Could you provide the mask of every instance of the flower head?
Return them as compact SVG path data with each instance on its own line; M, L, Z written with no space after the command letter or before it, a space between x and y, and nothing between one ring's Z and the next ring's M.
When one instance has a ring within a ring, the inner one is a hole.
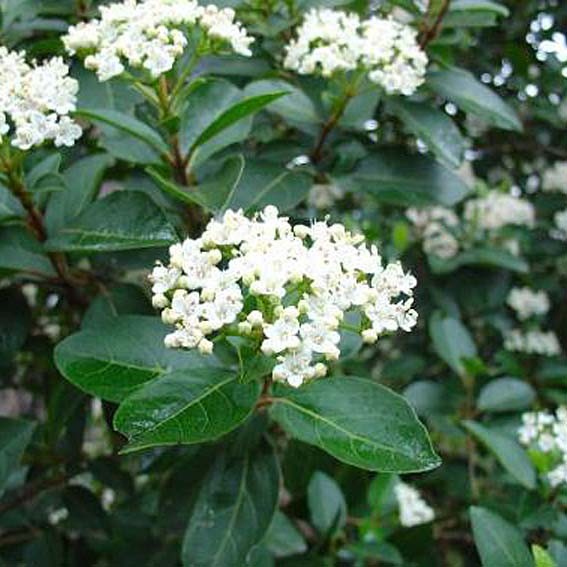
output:
M275 359L273 378L295 386L326 373L326 362L337 360L340 355L340 326L346 311L357 311L363 320L359 330L367 342L375 342L380 334L401 329L409 332L416 323L417 314L412 307L412 292L417 282L411 274L405 273L399 263L384 265L375 247L365 246L363 237L348 232L343 225L316 221L310 226L300 225L292 226L286 217L281 217L275 207L269 206L250 220L240 211L227 210L221 218L211 220L200 238L187 240L170 248L170 265L157 264L150 276L154 305L162 311L162 319L176 329L164 339L167 346L175 348L197 348L203 352L212 351L211 336L226 332L243 336L256 343L263 353Z
M56 146L72 146L81 135L81 128L67 115L75 110L78 90L78 82L69 76L69 68L59 56L40 63L27 64L24 53L13 52L4 47L0 47L0 140L13 130L12 145L24 151L52 140Z
M195 28L206 35L214 51L228 49L245 56L251 55L250 45L253 41L241 24L235 21L235 12L229 8L219 9L215 5L201 6L194 0L127 0L123 2L100 7L100 19L95 19L70 27L63 41L69 54L79 54L85 57L85 66L95 71L100 81L105 81L123 73L128 65L133 68L144 69L154 78L170 71L189 43L189 36Z
M399 509L400 523L405 527L411 527L428 523L434 520L435 516L434 510L427 503L423 498L417 489L403 482L398 482L394 488L394 492L397 500Z

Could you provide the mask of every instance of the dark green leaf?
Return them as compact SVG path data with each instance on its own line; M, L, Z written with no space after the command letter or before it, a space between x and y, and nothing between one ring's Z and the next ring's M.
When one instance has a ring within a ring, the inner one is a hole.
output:
M504 377L493 380L483 387L478 397L477 406L479 410L490 412L502 412L528 409L532 404L536 397L536 393L531 385L516 378Z
M77 109L76 114L85 118L107 124L132 136L142 141L159 153L164 154L168 152L169 148L166 142L162 139L161 135L146 124L134 117L122 112L116 110L106 109L89 110L85 109Z
M0 494L2 493L10 476L19 465L24 452L31 439L35 424L31 422L18 419L12 419L4 417L0 417Z
M38 241L33 238L29 231L21 227L10 226L8 227L0 228L0 270L15 271L19 271L34 275L49 276L56 276L55 272L49 260Z
M265 539L265 543L270 552L277 557L284 557L292 555L302 554L307 550L307 546L303 537L286 515L279 511L277 511L271 524Z
M477 355L476 347L470 334L461 321L452 317L444 317L441 312L435 312L431 317L429 323L429 332L435 349L438 355L458 374L464 374L466 369L463 363L463 359L472 358Z
M346 522L347 512L347 508L345 499L339 486L336 481L324 473L316 471L309 482L307 495L312 524L316 527L320 535L324 537L328 537L333 535L333 533L343 528Z
M140 192L128 191L117 191L89 205L79 216L48 239L46 245L49 250L55 250L89 252L113 251L157 247L170 244L178 240L174 228L170 225L161 209L148 197Z
M192 367L188 369L174 371L164 374L130 395L123 401L115 415L114 422L115 427L129 438L129 443L122 452L130 452L158 445L185 444L199 443L215 439L227 433L244 421L252 411L260 391L260 383L254 382L243 384L237 380L237 373L233 370Z
M271 523L277 507L279 488L279 472L277 462L273 451L249 453L240 458L230 458L226 452L219 456L203 485L188 524L183 543L182 560L186 567L243 567L251 550L263 539Z
M20 217L24 214L24 210L20 203L4 185L0 184L0 222L11 220L15 218Z
M0 290L0 368L6 365L17 351L22 347L25 342L29 332L31 323L31 315L29 307L25 297L14 288L6 288Z
M319 380L295 390L282 386L276 389L271 414L291 436L303 441L320 447L341 461L364 469L388 472L407 472L429 470L439 465L440 461L432 448L426 430L416 417L415 413L403 398L377 383L362 378L344 377Z
M520 273L527 273L529 267L525 260L505 250L494 248L478 248L474 249L466 250L453 258L447 260L434 256L429 256L428 260L433 272L437 274L443 274L452 272L464 266L480 266L492 268L500 268L509 270Z
M515 527L493 512L481 507L470 507L470 513L475 543L480 555L483 567L534 567L534 562L528 548L523 539L521 532Z
M497 459L502 465L520 484L529 489L535 488L536 480L536 472L526 452L516 441L497 432L491 430L473 421L465 421L464 426L471 433L492 452Z
M183 368L210 367L221 366L214 356L202 356L195 352L167 349L163 343L164 337L168 330L159 318L134 315L125 315L79 332L62 341L55 349L55 361L58 368L65 377L79 388L93 395L112 401L120 401L145 382L169 371Z
M410 132L425 143L431 151L435 153L442 162L452 167L458 167L462 160L464 149L464 140L458 128L450 117L444 112L426 103L409 101L400 97L389 101L388 105L394 114L400 118Z
M504 129L516 131L522 131L522 125L516 113L500 96L477 80L470 72L457 68L452 68L444 70L432 72L428 75L427 84L440 95L448 99L467 112L477 115L489 123Z
M354 180L359 189L367 192L376 197L379 201L403 206L431 204L436 203L448 206L452 206L462 200L470 190L457 174L447 169L431 158L425 156L411 155L399 150L392 150L388 149L377 152L362 160L354 174Z

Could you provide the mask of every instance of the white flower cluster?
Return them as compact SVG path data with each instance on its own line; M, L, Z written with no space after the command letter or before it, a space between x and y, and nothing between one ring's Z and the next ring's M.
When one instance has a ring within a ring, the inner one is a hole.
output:
M542 180L542 187L544 191L567 193L567 164L566 160L561 162L557 162L550 168L544 172Z
M405 527L411 527L428 523L434 520L435 516L434 510L427 503L422 497L418 490L411 486L402 482L398 482L394 488L395 495L397 500L399 509L400 523Z
M551 486L556 487L562 484L567 484L567 408L560 406L554 414L547 411L533 412L522 414L522 425L518 430L519 442L531 450L549 455L552 464L546 474L548 480Z
M550 303L548 295L543 291L535 291L527 287L521 288L513 288L510 292L507 298L507 303L516 313L519 320L524 321L532 317L544 315L549 311Z
M456 228L459 224L459 218L452 210L441 206L435 206L422 209L411 208L406 211L406 216L415 227L419 235L423 240L423 250L427 253L445 259L453 258L459 251L459 243L454 233Z
M251 56L250 45L253 41L241 24L235 21L235 12L230 8L219 9L216 5L201 6L194 0L127 0L123 2L100 7L101 18L69 27L68 34L62 39L69 54L85 56L85 66L96 72L100 81L106 81L125 72L125 63L134 68L144 68L155 78L171 70L176 60L183 52L188 42L187 35L193 27L199 27L211 41L218 42L219 46L229 46L234 52L247 56Z
M507 225L525 226L531 228L535 225L535 210L533 205L528 201L519 197L495 191L490 191L486 196L470 200L465 204L464 217L467 221L473 223L479 228L489 231L499 230Z
M75 110L79 82L69 77L69 68L58 56L39 64L28 64L25 60L25 53L10 51L4 47L0 47L0 140L13 129L12 145L24 151L48 141L53 141L56 146L72 146L81 135L81 128L67 115Z
M567 209L559 211L554 214L554 218L555 228L551 232L551 236L559 240L567 240Z
M356 14L322 8L309 10L297 32L297 37L287 45L284 66L301 74L311 74L320 73L326 78L337 72L346 72L361 68L368 72L368 79L381 86L389 94L398 93L410 96L423 82L428 60L426 55L417 42L415 29L389 18L382 18L375 16L363 21Z
M310 379L325 375L327 368L324 362L339 359L340 325L346 311L355 310L361 314L360 334L367 343L374 343L381 334L401 329L409 332L416 323L417 313L412 308L412 293L417 281L412 275L404 273L400 263L383 265L375 246L365 246L363 236L350 234L342 224L328 225L326 221L292 227L286 217L280 217L276 207L269 206L251 220L240 211L229 210L219 219L211 220L200 238L187 240L170 248L170 265L157 265L150 276L154 306L161 309L163 322L177 326L165 339L166 346L174 348L197 348L205 354L213 351L212 337L216 334L236 334L248 337L258 345L264 354L275 357L278 363L273 370L273 378L296 387Z
M337 201L345 197L345 192L342 187L332 183L327 183L314 184L311 189L308 196L308 203L315 208L321 210L330 209L335 203Z
M525 331L515 329L508 333L505 338L504 346L506 350L517 352L547 356L556 356L561 354L561 348L557 337L555 333L551 331L546 332L538 329L533 329Z

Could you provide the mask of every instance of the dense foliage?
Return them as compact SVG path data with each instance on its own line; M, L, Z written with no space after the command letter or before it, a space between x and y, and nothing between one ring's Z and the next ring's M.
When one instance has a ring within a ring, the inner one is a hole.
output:
M220 0L207 8L192 0L127 0L121 4L83 0L0 0L0 565L121 565L220 567L402 566L567 567L567 252L567 38L567 5L557 0Z

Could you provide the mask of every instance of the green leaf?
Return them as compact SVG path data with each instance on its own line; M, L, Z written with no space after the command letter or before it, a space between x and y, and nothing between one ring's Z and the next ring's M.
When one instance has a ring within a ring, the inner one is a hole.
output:
M404 206L432 204L436 203L448 206L452 206L459 202L468 194L469 190L458 175L447 169L430 157L408 154L401 150L385 149L368 156L361 161L354 173L354 180L360 190L370 193L381 202Z
M311 178L307 174L282 168L278 165L272 163L256 160L248 160L246 164L242 175L226 206L235 209L241 208L248 212L261 209L270 204L276 206L282 212L290 210L306 198L312 186Z
M219 168L196 186L183 187L163 176L155 168L147 168L147 172L162 190L176 199L187 204L196 204L213 213L223 212L227 209L239 183L245 166L245 161L243 155L235 155L224 160Z
M510 253L505 250L493 248L474 248L460 253L456 256L447 260L434 256L429 256L428 261L434 274L444 274L452 272L462 267L469 266L479 266L491 268L499 268L521 273L527 273L529 269L527 262L523 259Z
M486 11L494 13L504 17L508 17L509 11L507 7L497 2L490 0L452 0L450 7L450 12L467 11L479 11L483 12Z
M299 127L306 124L312 126L320 123L321 119L312 101L300 88L280 79L266 79L255 81L247 85L244 92L247 96L263 94L272 92L283 91L288 93L286 96L272 103L267 110L282 117L290 123Z
M237 380L237 373L233 370L192 367L167 373L152 381L127 397L121 404L114 418L114 426L129 438L129 443L122 452L126 453L158 445L189 444L204 442L218 438L237 427L249 416L260 393L260 382L252 382L244 384Z
M45 179L49 179L56 176L59 180L58 174L61 163L61 156L58 152L54 154L49 155L41 161L26 175L25 184L32 192L37 193L42 192L41 186L42 186L41 182Z
M36 424L25 420L0 417L0 495L4 490L11 474L16 470L19 465L24 452L31 439Z
M178 240L174 229L167 220L161 209L146 195L135 191L117 191L91 204L75 219L68 225L61 229L46 242L47 249L61 251L94 252L126 250L156 247L170 244Z
M535 488L536 482L536 472L526 452L516 441L501 434L485 427L478 423L471 421L465 421L462 425L490 450L505 469L523 486L529 489Z
M531 549L534 557L535 563L535 567L557 567L557 564L551 556L545 549L538 545L532 543Z
M301 554L307 550L306 542L301 534L287 516L280 511L276 511L272 522L265 538L265 543L270 552L278 558Z
M25 342L29 332L31 323L31 313L27 302L24 296L15 288L6 288L0 290L0 368L9 363L16 352L22 347Z
M251 551L264 537L271 523L277 507L279 488L279 470L275 454L271 450L248 453L242 457L231 458L226 451L219 455L203 485L188 524L183 543L182 558L183 565L189 567L244 567Z
M534 562L528 548L523 539L521 532L515 527L496 514L484 508L474 506L470 508L470 513L475 543L480 555L483 567L534 567Z
M496 93L481 83L470 72L457 68L448 69L429 73L427 79L427 84L440 95L448 99L467 112L477 115L489 123L504 129L516 131L522 131L522 125L515 111Z
M325 537L329 537L344 527L346 523L347 511L347 507L345 499L339 486L334 479L322 472L316 471L309 482L307 494L311 520L321 536Z
M123 315L135 314L142 315L152 315L154 311L146 295L140 286L130 284L118 284L100 294L92 301L84 315L81 324L82 328L93 327L112 322L117 317Z
M271 411L272 417L293 437L321 448L343 462L365 469L388 472L411 472L429 470L439 465L440 460L433 450L427 432L405 400L385 387L369 380L353 377L321 379L295 390L280 385L276 390Z
M82 212L96 196L107 168L114 164L114 159L106 153L99 153L82 158L70 166L63 174L66 186L66 190L52 196L49 201L46 213L46 224L50 233L56 232Z
M23 216L24 214L24 210L20 203L4 185L0 184L0 222L8 221Z
M434 152L441 161L451 167L460 167L464 150L464 140L458 128L450 117L445 113L427 103L409 101L405 98L397 97L389 100L388 105L391 110L415 136L424 142L432 152Z
M21 227L12 226L0 228L0 270L15 271L19 271L34 275L46 276L51 277L56 275L51 263L45 254L42 247L35 238L33 238L29 231Z
M477 350L473 340L469 332L460 320L452 317L444 317L442 313L438 311L431 316L429 323L429 332L435 349L438 355L458 374L464 374L466 369L463 363L463 359L472 358L477 356Z
M136 315L125 315L86 329L72 335L57 345L55 352L55 362L62 375L83 391L110 401L119 402L147 381L172 370L222 366L214 356L204 356L192 351L184 351L176 349L167 349L163 343L164 337L169 330L159 318Z
M257 112L279 98L287 94L286 92L274 92L245 98L233 105L217 117L197 138L190 148L191 152L211 139L235 123Z
M477 406L479 410L487 412L504 412L518 410L524 410L530 407L536 398L536 393L531 385L519 379L510 377L504 377L493 380L483 387L479 395L477 402Z
M133 137L145 143L160 154L166 154L170 149L159 133L143 122L132 116L120 111L107 109L78 109L75 114L96 122L102 122L128 134Z

